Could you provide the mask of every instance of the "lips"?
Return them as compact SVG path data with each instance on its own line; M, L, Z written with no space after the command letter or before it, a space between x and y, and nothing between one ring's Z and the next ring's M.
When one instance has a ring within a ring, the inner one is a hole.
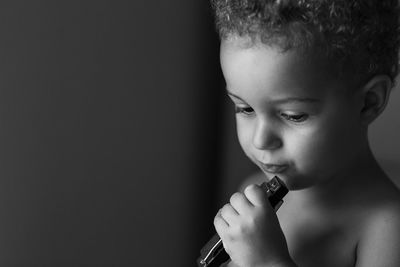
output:
M284 172L288 167L288 165L284 164L270 164L260 163L260 166L262 170L268 173L274 174L278 174Z

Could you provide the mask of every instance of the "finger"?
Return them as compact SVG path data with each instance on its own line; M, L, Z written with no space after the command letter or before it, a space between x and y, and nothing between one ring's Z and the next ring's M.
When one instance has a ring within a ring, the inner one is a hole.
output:
M221 210L221 217L230 225L236 222L239 215L237 211L233 208L231 204L227 203L229 204L225 204Z
M265 205L269 204L268 197L266 193L260 186L253 184L248 186L247 186L244 191L244 194L249 201L251 203L255 206L267 206Z
M239 192L237 192L233 194L230 199L230 203L232 206L239 214L243 215L247 213L253 206L244 194Z
M214 218L214 225L217 232L221 237L221 232L228 227L229 227L229 224L222 218L221 214L221 210L220 209Z

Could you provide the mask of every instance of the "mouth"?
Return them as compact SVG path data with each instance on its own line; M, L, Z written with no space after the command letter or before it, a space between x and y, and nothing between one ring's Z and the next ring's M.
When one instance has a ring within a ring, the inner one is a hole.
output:
M263 171L272 174L278 174L284 172L288 167L288 165L286 164L269 164L261 163L260 161L260 166Z

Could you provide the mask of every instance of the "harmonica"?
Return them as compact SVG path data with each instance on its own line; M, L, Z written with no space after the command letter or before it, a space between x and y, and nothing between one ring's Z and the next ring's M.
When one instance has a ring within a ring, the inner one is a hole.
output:
M197 261L198 267L208 267L212 262L218 258L223 258L227 260L229 258L223 247L222 240L216 233L206 244L200 251L200 256ZM282 181L276 176L268 182L265 182L260 185L263 190L267 193L270 204L274 208L275 212L279 209L283 202L283 198L288 192L288 190Z

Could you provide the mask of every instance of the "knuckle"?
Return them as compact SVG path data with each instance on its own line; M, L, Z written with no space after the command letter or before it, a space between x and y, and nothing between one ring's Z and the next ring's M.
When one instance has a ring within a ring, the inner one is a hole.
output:
M226 233L226 235L224 237L225 241L227 241L229 243L233 242L235 239L234 235L231 233Z
M255 191L258 186L255 184L251 184L247 186L245 190L248 191Z
M220 212L219 212L222 217L227 214L228 214L231 209L231 205L228 203L224 205L220 210Z
M251 225L246 222L247 223L243 223L236 225L234 229L232 229L233 233L234 233L235 237L240 239L246 236L247 236L250 231L249 229L251 229L252 225Z
M220 209L214 217L214 222L219 219L221 211Z
M218 229L221 224L221 220L222 220L220 213L216 213L218 214L214 217L213 223L216 229Z
M248 218L247 222L250 227L254 227L256 225L257 219L255 216L252 216Z
M259 196L260 194L261 189L258 185L252 184L250 185L245 188L245 192L246 196L250 196L248 195L255 196Z
M226 211L230 209L231 207L230 203L227 203L222 207L221 212L224 211Z
M237 192L233 194L230 199L230 203L233 203L241 201L243 196L242 193Z
M243 224L239 224L236 228L235 231L237 235L241 235L245 233L246 232L246 228Z
M216 228L218 228L219 221L220 219L218 215L217 214L214 218L213 223Z

